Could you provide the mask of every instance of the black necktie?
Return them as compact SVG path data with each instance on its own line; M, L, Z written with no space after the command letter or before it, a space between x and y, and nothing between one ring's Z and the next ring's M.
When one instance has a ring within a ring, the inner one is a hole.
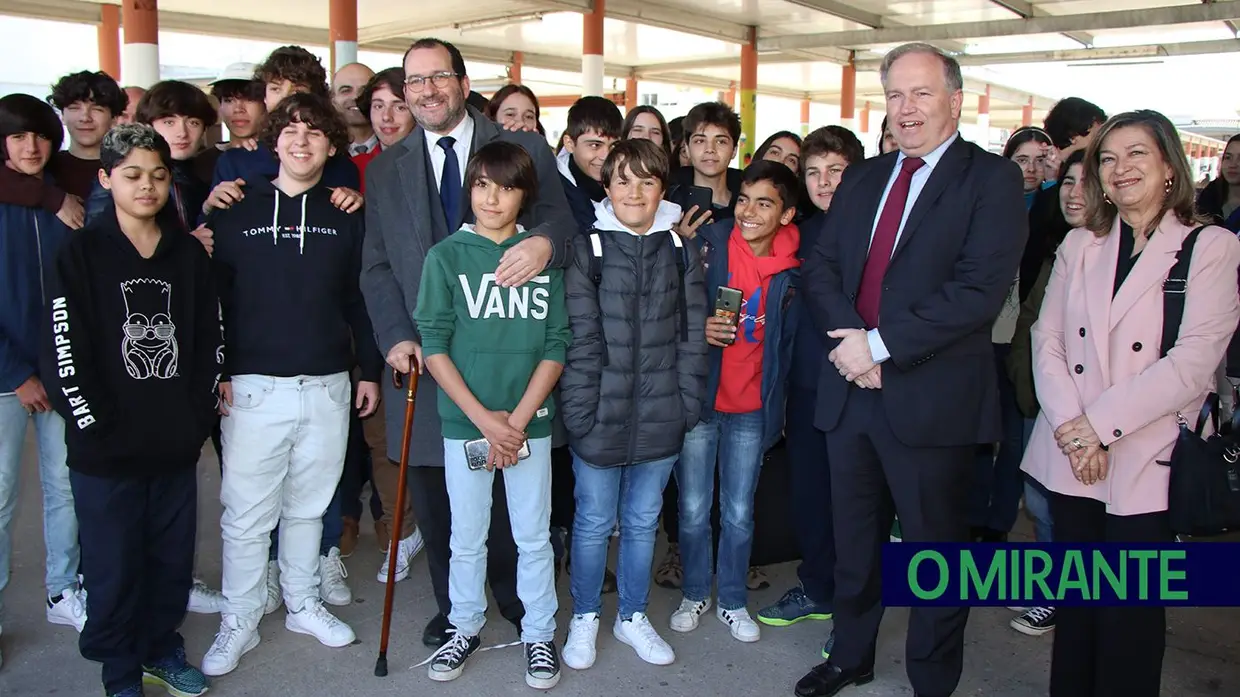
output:
M448 227L452 228L458 220L461 191L461 175L458 157L454 149L456 139L450 136L446 136L439 139L437 145L444 151L445 159L440 182L440 197Z

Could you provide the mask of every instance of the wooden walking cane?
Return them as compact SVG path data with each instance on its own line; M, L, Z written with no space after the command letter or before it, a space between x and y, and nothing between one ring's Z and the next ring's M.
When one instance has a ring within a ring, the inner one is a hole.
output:
M383 613L379 653L374 672L377 677L384 677L388 675L387 654L394 595L398 551L401 539L406 492L406 478L410 451L416 392L418 381L418 366L415 361L411 365L408 387L406 391L406 404L395 512L388 553L388 572ZM398 390L402 387L401 373L393 369L393 383Z

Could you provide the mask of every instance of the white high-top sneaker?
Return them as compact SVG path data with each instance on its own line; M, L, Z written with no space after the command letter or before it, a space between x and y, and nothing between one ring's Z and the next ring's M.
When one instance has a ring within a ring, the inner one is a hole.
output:
M641 660L654 665L669 665L675 661L675 655L673 649L657 632L644 613L634 613L629 619L617 617L613 629L613 634L617 640L633 648Z
M423 537L419 529L415 528L412 534L399 542L397 553L397 561L395 581L399 582L408 578L412 560L424 547ZM389 572L390 554L385 553L385 558L377 575L378 582L386 584Z
M225 615L212 645L203 657L201 669L206 676L221 676L229 673L236 669L242 656L255 648L259 643L260 639L256 629L245 626L234 615Z
M348 573L338 548L332 547L327 555L320 557L320 577L319 596L324 602L336 606L346 606L352 603L353 595L346 581Z
M286 619L286 629L293 632L313 636L326 646L336 648L346 646L355 641L356 637L352 629L329 612L318 598L308 598L300 610L288 612Z
M594 665L596 658L596 643L600 622L598 613L587 613L573 616L570 620L569 629L562 653L562 659L567 666L576 670L586 670Z

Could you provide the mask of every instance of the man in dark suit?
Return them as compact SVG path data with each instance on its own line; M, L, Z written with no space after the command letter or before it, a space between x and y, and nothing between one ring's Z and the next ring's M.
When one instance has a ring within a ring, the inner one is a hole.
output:
M466 103L470 83L460 51L449 43L429 38L416 41L404 56L405 97L418 125L402 142L381 152L366 168L366 230L361 285L381 350L390 369L407 374L411 367L419 371L418 402L413 428L408 489L424 535L431 578L440 613L428 624L422 640L433 647L447 640L450 511L443 471L444 458L441 425L435 406L437 386L429 373L424 373L419 334L412 319L426 255L430 247L473 220L468 189L463 186L463 174L471 154L494 139L515 142L527 150L536 164L539 183L538 198L525 210L520 221L534 236L507 251L496 271L496 283L508 287L521 285L547 268L568 265L576 226L563 194L553 154L547 142L535 133L503 131ZM507 620L519 621L522 607L516 597L515 550L505 513L492 515L489 576L496 600ZM389 457L399 462L405 401L386 378L386 410ZM495 497L498 507L505 500L502 494Z
M961 139L957 129L963 96L961 71L955 60L930 45L909 43L886 54L881 71L891 128L899 150L848 167L803 274L808 309L829 353L820 378L815 425L827 433L837 549L835 612L836 642L829 661L816 667L797 684L797 695L825 697L873 679L876 641L881 617L880 553L894 513L898 514L906 542L966 542L969 538L965 504L976 444L1000 440L1000 421L990 328L1010 287L1028 234L1020 172L1014 164ZM945 697L955 690L961 673L967 608L912 608L906 646L908 676L918 697Z

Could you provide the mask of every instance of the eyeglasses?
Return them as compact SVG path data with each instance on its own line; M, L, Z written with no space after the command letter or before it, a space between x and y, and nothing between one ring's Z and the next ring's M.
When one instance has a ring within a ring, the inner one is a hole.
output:
M154 339L167 340L173 338L175 331L175 325L171 324L162 324L151 326L139 324L125 324L123 329L126 336L131 340Z
M424 91L427 81L433 83L435 87L441 89L447 87L452 81L458 77L456 73L445 71L426 77L414 75L406 77L405 82L406 86L415 92L420 92Z

